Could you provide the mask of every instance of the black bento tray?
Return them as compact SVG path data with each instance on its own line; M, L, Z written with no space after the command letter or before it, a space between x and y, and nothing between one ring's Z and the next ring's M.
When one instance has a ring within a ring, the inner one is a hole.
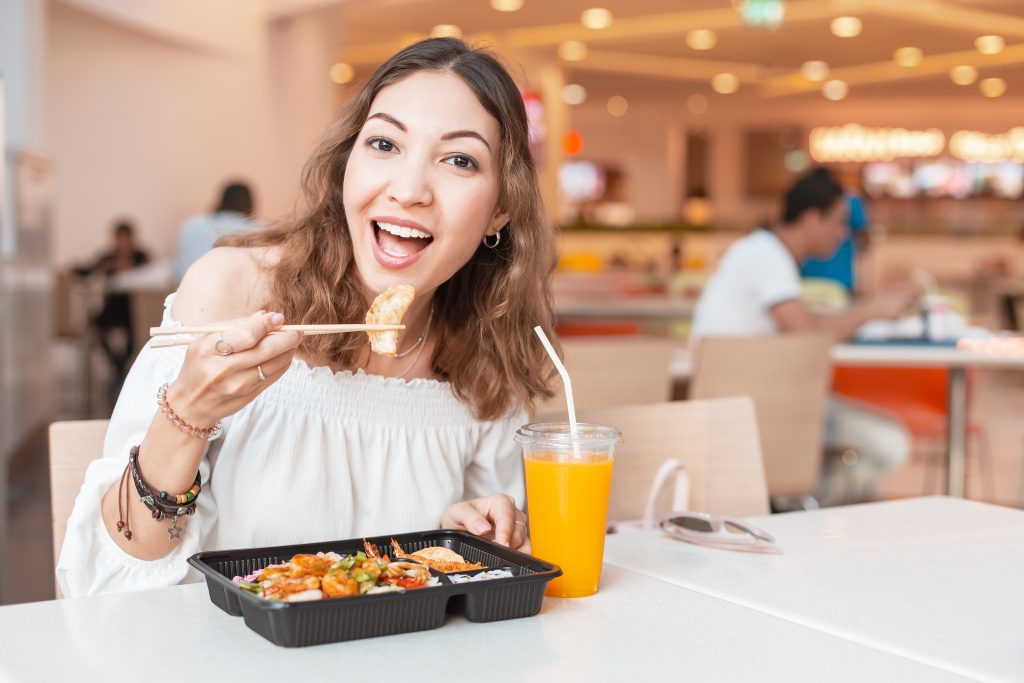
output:
M483 564L487 569L455 573L472 574L495 569L509 569L513 577L452 584L442 572L430 570L440 581L440 585L396 593L387 593L292 603L266 600L233 584L233 576L244 576L258 569L285 561L300 553L334 552L344 555L363 550L363 538L337 541L247 549L201 552L190 557L187 562L205 575L211 602L233 616L243 616L246 625L271 642L284 647L299 647L437 628L443 624L446 613L461 614L471 621L484 622L532 616L540 611L547 583L562 574L560 567L459 530L432 530L405 534L366 538L384 554L391 555L391 538L395 539L408 554L435 545L449 548L463 556L467 562Z

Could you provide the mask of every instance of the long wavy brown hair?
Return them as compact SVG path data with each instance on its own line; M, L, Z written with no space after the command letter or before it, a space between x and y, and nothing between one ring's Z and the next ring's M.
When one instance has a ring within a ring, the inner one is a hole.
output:
M263 231L226 237L218 245L249 247L275 246L281 257L267 272L271 301L265 307L281 311L287 320L308 323L362 320L368 306L354 260L352 243L342 198L347 162L379 90L422 70L450 73L461 78L500 125L499 163L501 184L498 204L511 215L496 249L480 246L465 265L437 289L434 298L432 370L437 377L450 382L456 396L472 407L480 420L495 419L518 407L533 408L540 398L551 398L551 364L531 328L538 324L551 331L554 319L549 283L556 261L554 233L543 208L536 171L529 147L527 118L520 93L512 78L493 55L453 38L423 40L406 48L384 63L357 92L340 118L327 129L319 148L304 168L302 182L305 207L297 217ZM366 339L342 335L307 336L300 349L306 355L350 368Z

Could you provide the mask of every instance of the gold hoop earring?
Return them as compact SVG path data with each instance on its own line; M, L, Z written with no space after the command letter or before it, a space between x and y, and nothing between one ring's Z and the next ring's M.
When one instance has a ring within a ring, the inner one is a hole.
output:
M494 249L498 246L501 240L501 232L500 230L493 235L494 239L493 243L488 242L488 235L485 235L483 239L483 243L487 248Z

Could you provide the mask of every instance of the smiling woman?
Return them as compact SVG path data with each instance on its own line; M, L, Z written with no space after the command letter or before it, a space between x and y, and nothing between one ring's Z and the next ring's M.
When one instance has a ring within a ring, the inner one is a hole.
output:
M185 558L199 550L347 538L436 527L462 528L518 548L526 542L521 456L512 437L537 399L551 396L549 365L530 328L554 322L548 280L556 262L552 228L547 222L528 145L526 114L516 85L495 57L447 37L411 45L380 67L350 103L304 171L305 208L298 216L264 231L229 237L192 267L166 306L163 325L220 323L226 332L198 337L185 351L145 348L129 374L109 427L103 457L92 464L76 503L58 565L58 578L65 596L152 587L188 580ZM359 322L377 293L399 285L416 292L392 357L372 354L364 335L302 335L277 329L284 323ZM174 516L170 534L161 517Z

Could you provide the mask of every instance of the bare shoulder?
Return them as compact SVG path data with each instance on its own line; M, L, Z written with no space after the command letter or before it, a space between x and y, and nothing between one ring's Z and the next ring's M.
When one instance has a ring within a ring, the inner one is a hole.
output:
M218 247L205 254L189 268L177 292L172 313L174 319L186 324L194 325L245 317L266 304L268 290L266 284L266 272L277 260L273 248Z

